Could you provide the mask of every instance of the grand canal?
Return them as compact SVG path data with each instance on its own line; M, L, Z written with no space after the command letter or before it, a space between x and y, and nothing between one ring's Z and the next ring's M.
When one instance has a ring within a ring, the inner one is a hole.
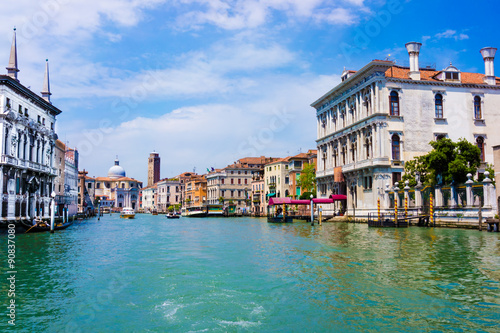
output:
M2 317L0 330L35 332L356 332L498 331L500 324L500 239L499 233L414 227L407 229L372 229L363 224L331 223L313 227L308 223L269 224L263 219L248 218L226 219L192 219L168 220L164 216L138 215L135 220L122 220L116 215L81 221L68 229L54 234L17 234L16 329L7 325L7 281L2 282ZM2 234L1 257L7 259L6 234Z

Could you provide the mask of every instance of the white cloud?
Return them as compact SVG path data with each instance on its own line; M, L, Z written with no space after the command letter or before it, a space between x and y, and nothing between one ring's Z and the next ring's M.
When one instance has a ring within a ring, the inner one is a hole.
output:
M308 104L327 91L338 81L338 77L308 75L297 78L289 76L270 76L262 79L259 96L251 103L240 103L236 100L223 104L211 104L188 106L177 109L157 117L138 117L122 123L115 127L106 127L88 132L73 132L67 134L67 139L80 150L82 163L81 168L91 169L93 175L103 175L111 165L115 154L119 154L122 165L126 168L129 176L140 179L145 179L145 165L148 152L154 149L163 157L162 177L173 176L186 170L186 166L196 166L201 173L208 167L223 167L237 159L246 156L285 156L288 150L294 153L297 148L315 148L315 122L314 111Z
M449 29L445 31L440 33L437 33L435 36L438 40L444 38L448 38L458 40L462 40L469 39L469 36L463 33L457 34L457 31L455 30Z
M335 25L350 25L356 23L358 19L355 13L365 9L363 0L330 1L322 0L270 0L266 1L258 0L177 0L182 4L196 5L197 10L184 9L184 14L176 21L176 25L188 28L198 28L203 25L210 24L229 30L249 28L255 28L260 26L266 24L275 12L284 12L289 19L300 19L305 20L309 19L318 22L324 22Z

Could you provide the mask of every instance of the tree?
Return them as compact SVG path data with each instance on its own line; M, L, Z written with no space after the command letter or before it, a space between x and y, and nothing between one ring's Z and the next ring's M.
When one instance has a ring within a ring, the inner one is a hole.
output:
M401 179L410 181L409 186L416 186L415 176L417 171L421 174L421 183L434 185L439 184L463 183L468 180L466 176L468 173L475 174L481 162L480 156L481 152L479 148L473 144L462 138L456 143L446 137L440 140L429 142L433 149L425 155L417 157L414 159L405 163L405 174Z
M219 204L224 204L224 199L225 201L224 197L220 196L218 199Z
M172 205L168 207L168 212L172 213L172 211L173 213L175 209L174 206L172 206Z
M305 164L300 175L300 177L297 181L297 185L301 187L303 191L307 192L311 192L315 193L316 191L316 170L314 162L309 164Z

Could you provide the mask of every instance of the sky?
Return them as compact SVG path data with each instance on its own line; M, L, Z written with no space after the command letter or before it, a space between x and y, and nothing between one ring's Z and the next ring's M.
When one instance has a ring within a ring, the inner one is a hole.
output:
M159 152L161 159L161 179L194 170L202 175L208 167L221 168L247 156L285 157L316 148L316 116L311 104L339 83L343 68L358 70L374 59L390 59L401 65L408 65L408 56L404 44L411 41L421 42L420 66L431 65L443 70L451 62L462 71L484 73L484 65L479 49L487 46L500 47L497 20L500 4L494 1L360 0L49 0L14 0L0 10L0 59L7 67L14 26L17 32L19 75L20 82L37 93L42 90L45 60L49 59L52 103L63 111L56 121L56 131L60 139L80 152L79 170L86 169L90 176L105 176L117 155L128 176L145 182L147 178L147 158L152 151Z

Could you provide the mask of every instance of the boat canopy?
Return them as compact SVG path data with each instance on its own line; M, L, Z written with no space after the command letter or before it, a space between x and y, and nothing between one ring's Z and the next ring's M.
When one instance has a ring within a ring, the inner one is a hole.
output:
M299 200L293 199L286 197L288 198L270 198L269 201L269 206L276 205L286 204L297 205L308 205L310 204L310 200L304 199L306 200ZM312 199L313 203L318 204L329 204L339 200L346 200L348 196L344 195L332 195L328 198L314 198Z
M268 197L272 197L276 195L276 193L270 193L266 195Z

